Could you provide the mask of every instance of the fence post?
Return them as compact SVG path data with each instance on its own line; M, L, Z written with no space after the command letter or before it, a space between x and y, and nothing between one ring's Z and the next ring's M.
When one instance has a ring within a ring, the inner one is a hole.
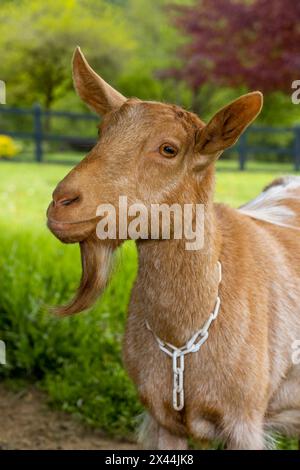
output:
M42 162L43 156L42 139L43 141L42 122L42 112L41 108L39 104L35 104L33 107L34 129L35 151L35 158L37 162Z
M300 169L300 127L295 127L294 130L295 139L294 140L294 165L295 171L299 171Z
M246 132L242 134L239 140L239 148L238 146L239 152L239 166L241 171L244 171L247 158L247 134Z

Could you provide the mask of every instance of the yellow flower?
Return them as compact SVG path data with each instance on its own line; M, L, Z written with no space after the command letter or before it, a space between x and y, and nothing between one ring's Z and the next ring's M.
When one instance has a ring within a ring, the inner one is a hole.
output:
M0 158L3 157L10 158L14 156L18 153L20 149L18 145L17 145L11 137L4 135L0 135Z

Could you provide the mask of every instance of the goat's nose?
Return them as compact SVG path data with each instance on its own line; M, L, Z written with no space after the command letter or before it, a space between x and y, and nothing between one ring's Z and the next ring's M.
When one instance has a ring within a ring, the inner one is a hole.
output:
M81 197L77 194L70 194L66 195L66 193L64 196L57 194L56 195L54 191L53 198L53 204L55 207L60 206L69 206L74 203L78 201L80 198Z

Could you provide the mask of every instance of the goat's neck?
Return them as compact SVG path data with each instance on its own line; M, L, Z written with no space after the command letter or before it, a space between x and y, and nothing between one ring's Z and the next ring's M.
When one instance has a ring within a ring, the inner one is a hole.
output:
M183 345L206 321L213 309L216 301L218 289L218 274L217 263L219 256L221 241L221 237L215 221L215 215L212 202L214 181L213 176L209 180L211 187L205 187L205 193L199 189L198 194L194 193L193 200L186 199L186 202L203 203L205 212L204 229L204 248L197 251L186 251L186 240L153 240L138 244L139 262L138 284L144 307L143 315L157 335L163 339L177 346Z

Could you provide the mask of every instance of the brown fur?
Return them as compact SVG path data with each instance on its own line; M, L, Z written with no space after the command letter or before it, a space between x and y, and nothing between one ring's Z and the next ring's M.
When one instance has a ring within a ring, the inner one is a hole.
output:
M188 435L197 440L221 439L232 449L260 449L265 447L264 427L279 429L287 434L300 434L300 370L291 361L291 343L300 337L300 239L297 231L256 220L222 204L213 204L215 162L225 148L233 144L260 111L262 100L260 93L249 93L219 111L206 126L197 116L170 105L126 99L112 89L90 69L81 52L77 50L74 57L74 78L79 95L99 113L105 114L101 129L101 138L93 150L56 188L48 213L50 230L64 242L81 242L85 248L82 283L75 301L61 311L66 314L87 308L95 299L96 293L104 288L107 278L109 261L102 252L110 253L122 240L102 242L95 239L96 210L97 204L109 202L116 206L119 194L127 194L129 202L158 203L203 203L205 207L205 244L201 251L185 251L184 240L156 240L138 241L139 272L132 292L124 342L124 362L130 376L136 385L141 399L150 414L146 433L149 447L160 448L185 448ZM171 359L160 351L152 334L145 326L146 319L158 336L180 347L204 324L214 306L218 285L216 266L219 259L223 265L223 278L220 287L221 307L219 316L211 327L209 339L198 353L186 357L185 382L185 408L180 412L173 410L171 401L172 383ZM291 199L286 198L281 202L295 211L293 226L300 228L300 192L295 190ZM158 149L165 141L178 147L178 154L174 159L163 158ZM105 266L99 281L97 266L102 257Z

